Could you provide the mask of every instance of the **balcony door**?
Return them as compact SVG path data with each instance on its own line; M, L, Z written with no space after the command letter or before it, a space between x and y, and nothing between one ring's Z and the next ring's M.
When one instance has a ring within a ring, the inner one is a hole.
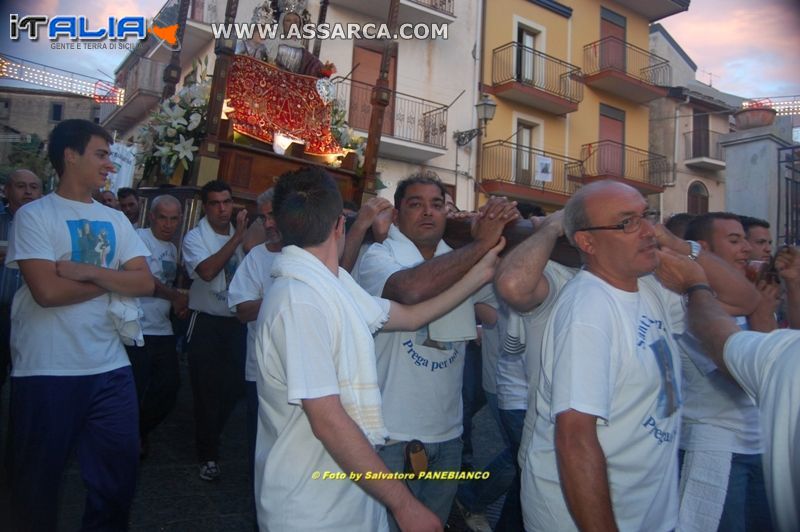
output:
M700 157L708 157L710 153L709 122L709 114L695 110L693 112L692 152L691 158Z
M534 153L532 149L534 146L534 132L535 126L527 123L519 122L517 126L515 157L515 183L526 186L530 186L532 182L534 173Z
M599 151L596 155L599 175L624 176L624 148L625 114L623 110L600 104L599 131Z
M626 52L625 48L626 36L626 18L605 8L601 8L601 20L600 33L601 41L600 58L600 70L611 69L626 72ZM614 38L606 40L608 38Z
M366 46L354 45L353 52L353 66L354 70L351 76L350 99L349 105L348 122L351 127L365 131L369 129L372 107L371 102L372 88L376 83L379 77L382 54L380 50ZM395 100L393 96L385 110L382 130L382 134L392 136L394 131ZM396 57L391 57L389 69L389 88L395 90L396 68Z
M536 41L536 35L530 30L519 26L518 30L516 66L517 64L516 77L519 82L531 85L535 85L535 57L534 52Z

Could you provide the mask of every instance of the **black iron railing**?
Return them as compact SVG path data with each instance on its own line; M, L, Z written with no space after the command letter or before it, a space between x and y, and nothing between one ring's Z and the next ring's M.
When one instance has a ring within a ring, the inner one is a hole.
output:
M442 104L395 91L391 91L390 100L384 115L383 134L400 139L424 144L443 149L446 149L447 117L447 107ZM345 119L350 127L364 131L369 129L372 106L371 101L373 86L366 83L338 78L333 80L336 91L335 101L337 106L345 112Z
M455 0L410 0L414 3L436 10L451 16L454 16L454 6Z
M578 178L583 174L581 161L546 151L505 141L492 141L483 145L481 171L481 181L496 181L521 185L558 194L572 195L577 185L569 177Z
M581 158L586 176L609 176L623 178L660 187L664 185L668 169L667 159L661 155L629 146L617 142L605 140L583 145L581 151Z
M696 130L684 133L686 159L692 159L702 157L706 157L724 162L724 150L720 143L720 139L721 133L708 130Z
M659 86L671 86L671 68L669 61L616 37L607 37L598 41L588 44L584 48L584 69L587 76L611 70L621 72L642 82Z
M583 86L580 69L576 66L515 42L504 45L493 50L492 67L492 81L494 85L502 84L511 81L515 81L565 99L573 103L579 103L583 97Z

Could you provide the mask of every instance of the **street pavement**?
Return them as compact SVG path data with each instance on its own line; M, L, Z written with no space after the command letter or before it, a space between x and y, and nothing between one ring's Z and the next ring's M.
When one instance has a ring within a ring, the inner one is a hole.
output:
M182 365L181 386L176 407L170 415L150 436L148 456L141 462L136 494L131 511L130 526L131 531L253 531L254 517L250 506L244 400L240 402L230 419L222 436L220 468L222 477L213 483L199 479L194 447L191 391L184 357ZM77 462L73 460L63 475L59 515L59 530L68 531L80 529L85 493ZM495 423L485 406L474 418L474 466L480 471L501 448L502 443ZM0 531L9 514L9 488L5 479L5 472L0 466ZM7 428L8 381L3 389L0 411L0 446L4 447ZM447 531L460 532L466 530L458 510L454 510L448 523ZM496 522L502 503L502 499L490 507L487 514L492 525Z

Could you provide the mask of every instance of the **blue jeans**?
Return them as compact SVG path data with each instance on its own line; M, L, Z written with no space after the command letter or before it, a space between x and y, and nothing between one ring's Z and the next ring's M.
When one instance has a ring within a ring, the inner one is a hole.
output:
M734 453L732 459L727 494L718 530L725 532L764 531L772 530L771 517L766 495L761 454L753 455L738 454Z
M517 457L519 450L523 429L526 410L500 410L499 415L504 434L510 442L509 447L513 461L515 473L513 481L507 492L500 518L494 532L519 531L524 529L521 507L520 495L521 489L521 474Z
M483 513L486 509L490 505L507 491L512 484L515 474L514 462L515 458L509 447L509 441L501 426L501 414L497 406L497 394L486 393L487 403L507 446L495 456L485 469L490 475L489 479L483 480L470 480L459 485L457 495L460 503L471 513Z
M482 387L482 368L481 347L474 341L469 341L466 346L464 368L462 382L463 428L462 438L463 446L461 463L463 469L471 469L473 456L472 437L472 417L488 402Z
M413 480L405 482L413 495L423 504L438 516L442 523L446 525L458 485L458 480ZM428 458L428 471L460 471L462 444L461 437L439 443L424 443ZM378 452L388 469L394 472L404 472L404 454L405 442L381 447ZM400 530L393 516L389 512L388 517L390 529L395 532Z

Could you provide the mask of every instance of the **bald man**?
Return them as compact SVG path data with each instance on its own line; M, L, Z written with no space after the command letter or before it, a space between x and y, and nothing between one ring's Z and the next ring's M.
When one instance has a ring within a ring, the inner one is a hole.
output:
M42 182L36 174L26 169L18 169L11 173L5 185L5 193L8 203L5 212L0 213L0 258L2 262L0 266L0 390L5 380L9 370L10 358L9 341L10 327L10 309L14 294L21 284L21 277L17 268L5 268L4 264L8 243L8 237L14 215L21 206L42 197Z

